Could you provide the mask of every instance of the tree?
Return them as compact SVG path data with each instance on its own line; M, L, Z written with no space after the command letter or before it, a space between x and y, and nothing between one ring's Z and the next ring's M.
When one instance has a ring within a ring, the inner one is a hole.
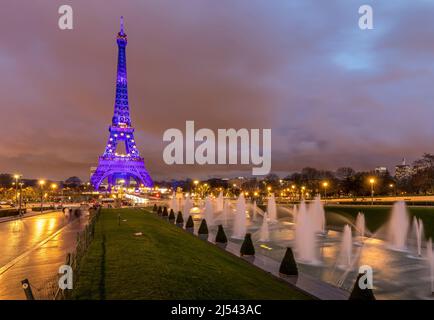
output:
M253 243L251 238L251 234L249 233L247 233L242 244L240 251L241 256L253 256L255 255L255 251Z
M170 221L172 221L172 223L175 219L175 215L173 209L170 209L169 220Z
M373 293L372 289L367 288L363 289L360 288L359 283L361 277L365 275L363 274L359 274L355 282L353 289L349 298L349 300L376 300L376 299Z
M176 224L183 224L184 222L183 215L182 217L182 213L180 210L177 215L176 222Z
M215 241L216 243L220 243L224 244L227 243L227 238L222 225L219 225L218 228L218 230Z
M208 230L207 224L205 219L202 219L198 232L199 235L207 235L209 233Z
M279 273L289 276L294 276L298 275L298 270L296 262L291 248L289 247L288 247L285 254L280 266Z
M355 170L350 167L342 167L337 169L335 175L337 179L342 180L348 179L356 174Z
M192 216L190 215L188 219L185 227L187 228L185 229L190 229L194 228L194 224Z

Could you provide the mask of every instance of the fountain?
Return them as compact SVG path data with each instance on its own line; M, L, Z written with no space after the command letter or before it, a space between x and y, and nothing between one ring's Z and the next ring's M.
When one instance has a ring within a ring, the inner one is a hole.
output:
M262 242L267 242L271 239L269 239L269 235L268 216L267 212L265 212L263 218L262 227L261 225L260 232L260 236L259 241Z
M183 217L186 222L190 214L191 208L192 210L193 205L189 197L190 196L187 196L184 203L183 210Z
M277 212L275 198L274 193L272 193L268 198L267 208L268 216L271 222L277 222Z
M173 192L172 198L170 202L169 206L176 214L179 210L178 201L176 197L176 192Z
M314 201L309 207L309 212L315 226L315 230L316 232L321 234L325 234L325 212L323 206L321 202L320 196L316 196Z
M407 249L406 245L407 237L409 226L409 219L405 204L404 202L400 201L394 204L392 210L391 217L388 228L388 242L393 250L404 251Z
M422 242L424 238L424 229L422 220L417 218L418 217L413 217L412 230L411 235L411 239L412 249L414 249L415 255L410 255L409 257L413 257L421 258L422 256Z
M298 260L303 263L310 264L317 264L318 262L316 251L316 237L315 239L316 231L316 227L312 220L313 220L306 208L306 205L304 201L302 201L298 209L297 218L297 223L295 227L295 247Z
M244 195L245 194L241 193L237 201L236 206L236 212L233 230L233 233L232 238L237 239L244 239L246 232L246 205Z
M228 217L230 210L230 204L228 200L225 200L223 204L223 209L221 215L222 218L221 219L222 223L226 226L227 225Z
M252 221L255 222L257 221L257 206L256 201L253 202L252 217Z
M213 205L212 201L208 196L205 201L204 213L203 215L206 221L208 226L213 226L214 224L214 218Z
M349 269L351 267L352 253L352 233L351 228L348 224L344 226L341 244L340 249L340 253L338 261L338 267L345 269Z
M292 213L293 219L293 223L296 224L297 222L297 216L298 212L297 205L294 204Z
M360 245L363 244L364 239L365 235L365 228L366 230L365 221L365 217L363 213L361 212L360 212L357 214L355 227L356 229L356 234L358 238L358 242L356 244Z
M215 208L216 210L214 211L218 212L222 211L224 206L224 200L223 193L221 190L216 200L216 204Z

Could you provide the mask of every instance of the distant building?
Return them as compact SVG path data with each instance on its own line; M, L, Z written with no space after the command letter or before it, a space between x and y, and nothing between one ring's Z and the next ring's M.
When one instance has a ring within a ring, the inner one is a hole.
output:
M387 167L381 166L377 167L375 169L375 174L382 176L380 175L386 175L388 174L388 170Z
M398 165L395 166L395 177L398 181L407 179L412 176L413 171L410 165L406 163L406 159L404 158L403 157L402 163Z
M65 182L63 183L65 187L78 187L82 185L82 183L81 179L75 176L74 176L65 180Z
M236 178L235 178L228 180L229 186L237 188L241 188L242 184L247 180L243 177L238 177Z

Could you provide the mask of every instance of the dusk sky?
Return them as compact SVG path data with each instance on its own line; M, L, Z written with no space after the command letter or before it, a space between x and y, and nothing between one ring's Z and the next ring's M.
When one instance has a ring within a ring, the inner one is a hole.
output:
M113 113L117 57L116 34L119 30L119 17L123 14L128 38L127 55L129 98L133 125L136 129L136 142L153 179L192 177L251 175L251 166L168 166L163 161L163 132L171 127L185 130L185 120L194 120L197 128L272 128L272 171L284 175L308 166L334 170L342 165L368 171L381 164L392 169L404 157L411 161L434 149L434 0L216 0L40 1L1 1L0 19L0 71L2 82L0 89L0 172L20 172L26 177L60 179L76 175L88 181L90 167L97 164L98 157L104 150ZM360 30L358 26L358 7L369 3L374 9L374 30ZM74 30L58 29L58 6L69 3L74 10Z

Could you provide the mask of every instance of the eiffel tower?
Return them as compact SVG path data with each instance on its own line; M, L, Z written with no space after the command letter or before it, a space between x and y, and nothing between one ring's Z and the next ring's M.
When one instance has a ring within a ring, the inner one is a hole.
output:
M107 178L109 190L120 181L126 186L129 186L131 179L135 180L138 186L143 185L147 187L153 187L153 182L145 167L143 158L141 157L134 138L134 129L131 125L130 111L129 110L126 61L126 54L127 36L124 31L123 17L121 17L121 24L120 31L117 36L118 54L118 59L116 89L116 95L114 109L114 115L112 119L112 123L109 129L109 138L103 155L99 157L98 167L95 172L91 177L91 182L96 191L99 189L102 182ZM118 144L125 143L125 153L120 153L116 152Z

